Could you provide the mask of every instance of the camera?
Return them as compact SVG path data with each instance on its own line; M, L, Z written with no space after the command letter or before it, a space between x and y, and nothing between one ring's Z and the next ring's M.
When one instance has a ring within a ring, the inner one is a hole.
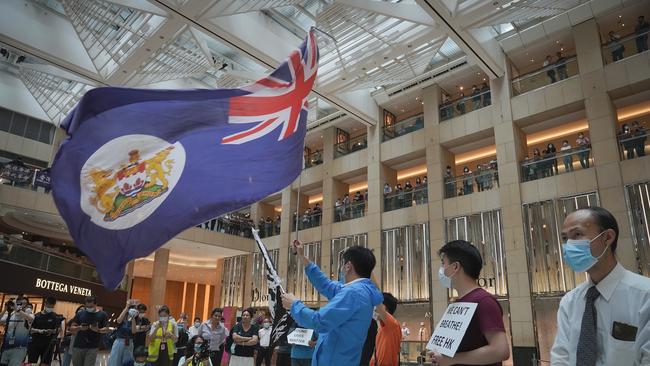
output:
M210 353L209 346L208 342L201 343L201 347L199 351L195 351L195 357L199 360L209 359Z

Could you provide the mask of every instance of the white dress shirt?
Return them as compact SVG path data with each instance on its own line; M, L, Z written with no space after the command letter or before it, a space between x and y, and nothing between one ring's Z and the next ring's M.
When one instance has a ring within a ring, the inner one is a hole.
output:
M650 278L644 277L629 271L618 263L615 268L602 280L596 286L600 295L595 301L595 307L597 315L597 366L612 365L620 366L631 365L650 365ZM565 295L560 302L557 318L557 333L551 352L551 365L575 365L577 347L580 335L582 319L586 302L585 297L588 289L594 285L590 279ZM637 328L636 341L625 341L614 338L612 330L614 322L627 324Z
M270 338L272 330L271 328L267 329L262 328L258 331L259 343L260 347L265 347L263 348L269 347L270 343Z
M197 326L193 325L192 326L188 328L188 338L191 339L195 336L200 335L201 335L201 325Z

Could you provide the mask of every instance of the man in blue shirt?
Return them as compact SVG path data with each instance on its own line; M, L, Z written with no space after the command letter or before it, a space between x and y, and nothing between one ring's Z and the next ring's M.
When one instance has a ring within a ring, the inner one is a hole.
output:
M311 365L311 362L318 337L318 332L314 331L308 346L294 344L291 349L291 366L307 366ZM297 327L289 331L289 333L296 329L301 327Z
M293 250L304 265L306 275L317 291L328 299L328 304L317 311L311 310L292 294L286 294L282 296L283 306L291 311L291 316L302 327L313 329L320 334L312 360L312 365L358 365L369 325L372 319L373 308L383 302L383 296L370 279L372 271L376 263L374 255L369 249L358 246L349 247L343 254L343 263L341 267L341 274L345 284L337 281L332 281L313 263L304 254L304 249L300 241L294 241Z

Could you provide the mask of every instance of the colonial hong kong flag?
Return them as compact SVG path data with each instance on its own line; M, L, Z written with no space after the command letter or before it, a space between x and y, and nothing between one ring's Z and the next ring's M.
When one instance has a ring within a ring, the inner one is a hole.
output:
M182 231L224 213L244 207L286 187L298 176L302 167L303 143L306 131L307 99L315 79L318 65L318 47L312 30L299 49L266 78L240 89L194 90L147 90L120 88L96 88L87 93L61 125L69 134L57 153L51 170L55 202L76 244L95 264L106 288L116 288L123 277L125 266L130 260L148 255Z

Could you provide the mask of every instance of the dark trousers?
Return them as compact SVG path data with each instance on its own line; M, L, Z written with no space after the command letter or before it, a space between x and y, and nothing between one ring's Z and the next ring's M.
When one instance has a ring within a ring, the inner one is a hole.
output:
M291 366L291 354L289 353L277 353L276 356L276 366Z
M220 350L216 351L210 351L210 358L213 366L220 366L223 356L223 351L224 353L223 346Z
M257 354L256 358L255 365L258 366L262 365L262 362L264 362L265 366L270 366L271 364L271 360L273 352L273 348L267 347L259 347L257 350Z

